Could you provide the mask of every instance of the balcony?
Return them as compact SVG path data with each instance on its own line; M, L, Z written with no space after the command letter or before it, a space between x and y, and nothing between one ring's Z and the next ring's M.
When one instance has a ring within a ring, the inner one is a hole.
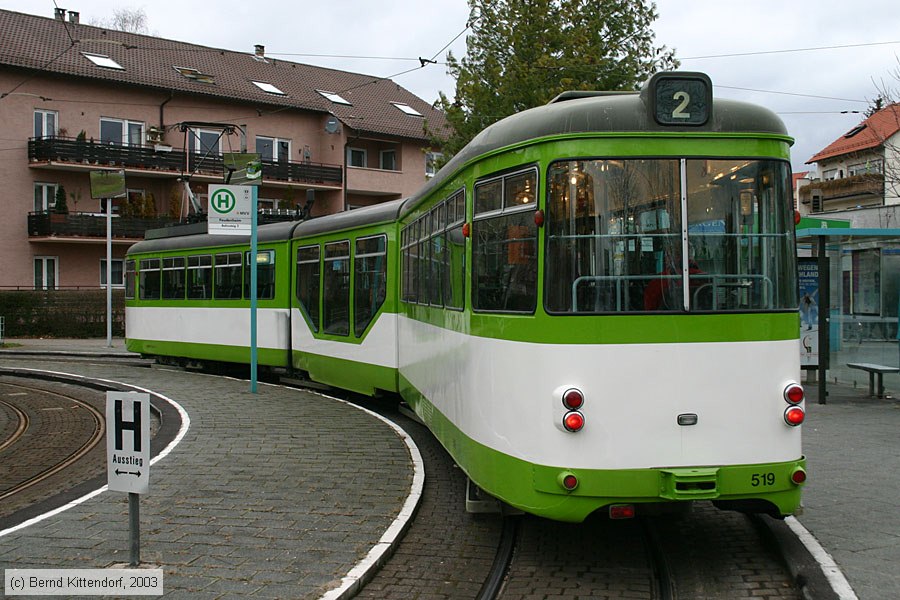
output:
M877 173L850 176L845 178L822 181L816 181L800 189L800 201L805 204L810 204L814 192L818 192L823 202L834 200L857 198L871 199L874 197L883 199L884 185L884 175Z
M145 171L147 175L178 176L183 172L220 178L224 172L223 159L219 156L203 157L199 154L189 153L166 146L128 146L99 143L63 137L31 138L28 143L28 157L31 164L41 164L71 170L91 169L98 167L115 167ZM263 182L285 182L301 184L340 187L343 180L341 166L320 163L262 160Z
M61 241L102 239L106 239L106 214L76 212L71 213L46 212L33 212L28 214L28 235L33 238L60 238ZM144 239L146 230L159 229L181 224L179 220L167 216L149 217L125 217L114 214L111 220L113 239L122 240ZM259 209L258 214L258 224L262 225L280 222L305 220L308 216L304 208L296 209ZM206 214L192 216L191 222L205 222Z
M106 237L106 216L102 214L77 212L71 213L41 212L28 213L28 237L37 237L84 238L93 239ZM122 217L115 214L111 220L113 239L143 239L146 230L164 227L177 223L177 219L166 217Z

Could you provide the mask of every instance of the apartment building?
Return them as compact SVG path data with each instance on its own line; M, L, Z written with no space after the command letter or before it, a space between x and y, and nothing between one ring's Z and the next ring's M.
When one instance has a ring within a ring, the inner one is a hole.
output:
M255 152L261 155L260 222L317 216L404 197L422 187L428 176L429 131L440 131L447 125L443 114L393 81L267 57L262 44L240 52L83 25L77 13L56 8L56 15L47 18L0 10L0 170L3 216L0 220L0 289L100 288L106 286L106 202L91 197L90 172L101 170L124 170L128 195L111 201L113 242L112 286L122 285L122 256L148 229L202 218L209 183L222 182L226 169L223 157L232 152Z
M809 159L806 163L816 165L819 176L800 189L800 209L802 214L842 211L900 205L900 121L900 104L891 104L873 114L836 139Z

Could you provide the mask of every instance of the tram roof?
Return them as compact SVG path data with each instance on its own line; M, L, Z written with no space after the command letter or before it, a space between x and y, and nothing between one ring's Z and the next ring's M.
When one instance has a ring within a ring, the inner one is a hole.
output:
M147 239L137 243L129 248L128 254L151 252L160 252L193 248L216 247L245 244L250 243L250 235L222 235L203 233L198 233L189 227L182 229L183 234L179 234L177 228L173 228L169 235L153 239ZM292 231L301 223L297 221L283 222L262 225L257 228L257 241L261 243L290 239ZM201 226L205 227L206 223L202 223Z
M398 218L400 209L406 199L398 199L352 210L318 217L302 222L293 232L292 238L301 238L319 234L351 229L359 227L394 221Z
M403 216L418 205L426 196L439 187L467 163L487 154L550 136L587 133L676 133L705 134L731 133L788 136L784 123L775 113L766 108L746 102L724 99L713 99L709 121L702 126L660 125L649 112L646 87L640 92L565 92L547 104L517 113L490 125L477 135L458 153L418 192L408 200L402 212Z

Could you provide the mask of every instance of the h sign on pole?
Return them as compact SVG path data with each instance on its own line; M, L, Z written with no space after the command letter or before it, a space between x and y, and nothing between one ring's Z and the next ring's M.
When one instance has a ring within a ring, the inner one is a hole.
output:
M107 430L108 484L109 490L141 494L149 493L150 447L150 403L149 394L133 392L107 392L106 416Z

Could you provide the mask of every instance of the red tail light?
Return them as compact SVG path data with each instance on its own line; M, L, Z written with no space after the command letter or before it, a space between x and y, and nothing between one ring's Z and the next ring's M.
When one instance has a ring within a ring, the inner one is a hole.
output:
M805 416L803 409L797 406L789 406L784 413L784 421L791 426L797 426L803 423Z
M568 410L578 410L584 403L584 398L583 394L579 389L571 388L564 393L562 398L563 404Z
M798 404L803 401L805 397L805 393L803 389L799 384L791 383L784 389L783 396L786 401L791 404Z
M799 485L804 483L807 479L807 475L804 469L798 467L798 468L793 471L791 475L791 480L794 484Z
M566 429L571 432L579 432L584 426L585 421L583 415L577 411L571 411L566 414L563 419L563 424Z
M577 478L574 474L567 472L560 474L558 481L561 486L568 491L571 491L577 488L579 482Z

